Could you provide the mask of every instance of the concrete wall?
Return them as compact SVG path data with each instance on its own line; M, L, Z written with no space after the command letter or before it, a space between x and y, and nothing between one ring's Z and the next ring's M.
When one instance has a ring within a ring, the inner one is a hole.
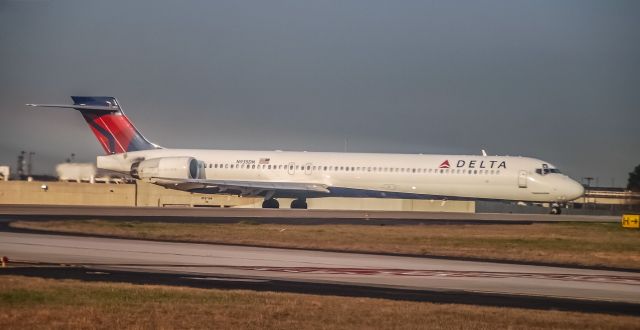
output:
M225 195L215 195L192 193L170 189L144 182L138 182L134 184L123 184L60 182L52 182L0 181L0 204L42 204L75 205L181 207L237 207L260 208L263 198L250 198ZM475 212L475 202L418 200L363 198L331 198L323 198L309 199L308 204L310 209L373 210L418 211ZM289 208L292 199L279 199L281 208Z
M181 207L191 207L195 206L202 207L230 207L248 204L254 204L259 201L262 204L262 198L243 198L235 196L225 195L217 195L193 193L169 189L156 185L139 181L136 183L137 189L137 206Z
M167 189L156 185L140 182L136 184L80 183L72 182L0 181L0 204L35 204L68 205L113 206L150 206L173 207L190 207L194 206L211 207L228 207L252 203L263 199L241 198L236 196L199 194Z
M309 207L315 209L348 209L371 210L408 211L451 212L462 212L471 213L475 212L475 203L472 201L448 201L444 202L440 200L422 200L400 199L364 198L337 198L331 197L329 198L321 198L309 200Z
M324 198L315 198L306 200L310 209L356 210L375 210L398 211L417 211L440 212L456 212L475 213L475 202L471 201L448 201L444 202L437 200L420 200L398 199L366 198L349 198L328 197ZM290 208L291 199L279 198L280 208ZM260 208L262 203L262 199L258 199L255 203L251 204L238 206L239 207Z
M12 181L0 181L0 203L5 204L45 204L70 205L135 206L135 185L101 184L75 183L64 182Z

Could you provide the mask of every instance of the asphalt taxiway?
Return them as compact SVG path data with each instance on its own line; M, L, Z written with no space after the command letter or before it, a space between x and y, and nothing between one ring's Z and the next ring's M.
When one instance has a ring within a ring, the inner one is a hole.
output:
M613 271L455 260L397 256L222 245L183 243L9 232L0 232L0 253L9 256L12 261L40 265L72 265L79 268L68 268L69 273L84 271L84 276L95 277L105 281L127 275L133 282L156 283L158 279L171 278L186 285L241 288L259 288L277 291L328 293L367 296L388 296L392 298L435 301L462 302L497 305L596 311L640 315L640 273L628 271ZM31 273L55 273L61 276L62 268L28 267ZM0 274L30 273L20 268L9 268Z
M619 222L621 218L614 216L595 216L532 214L474 213L395 211L328 210L267 209L251 208L174 208L140 207L84 206L32 205L0 205L0 219L8 220L21 219L37 220L78 219L92 218L126 220L168 222L206 222L227 223L247 220L260 223L303 224L348 224L371 225L410 225L433 224L521 224L563 222Z

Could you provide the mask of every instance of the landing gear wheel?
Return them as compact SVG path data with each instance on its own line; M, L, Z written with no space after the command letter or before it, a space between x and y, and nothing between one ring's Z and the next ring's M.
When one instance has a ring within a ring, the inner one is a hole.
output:
M265 200L264 200L262 204L262 208L278 209L279 207L279 203L276 199L272 198L269 199Z
M560 206L552 206L550 210L550 214L558 215L561 214L562 210Z
M307 209L308 207L306 200L302 199L296 199L291 202L291 206L289 206L293 209Z

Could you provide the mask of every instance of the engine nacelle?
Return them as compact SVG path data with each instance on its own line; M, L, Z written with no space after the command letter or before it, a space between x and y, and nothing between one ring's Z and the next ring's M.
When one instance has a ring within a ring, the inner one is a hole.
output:
M131 176L137 179L156 178L187 179L195 179L200 177L200 167L198 161L191 157L162 157L160 158L153 158L132 164L131 169Z

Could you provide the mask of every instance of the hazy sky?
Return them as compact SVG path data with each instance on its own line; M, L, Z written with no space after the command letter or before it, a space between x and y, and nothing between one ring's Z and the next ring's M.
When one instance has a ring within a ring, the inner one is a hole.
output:
M451 153L478 154L484 147L490 154L534 156L550 161L575 178L598 176L601 185L626 183L627 175L640 161L640 1L599 0L499 1L297 1L86 1L0 0L0 163L14 166L19 150L36 151L35 172L50 172L73 151L81 161L92 161L103 151L78 113L72 110L26 109L25 103L71 103L69 95L101 95L118 97L127 114L148 139L167 147L341 151L347 138L349 152Z

